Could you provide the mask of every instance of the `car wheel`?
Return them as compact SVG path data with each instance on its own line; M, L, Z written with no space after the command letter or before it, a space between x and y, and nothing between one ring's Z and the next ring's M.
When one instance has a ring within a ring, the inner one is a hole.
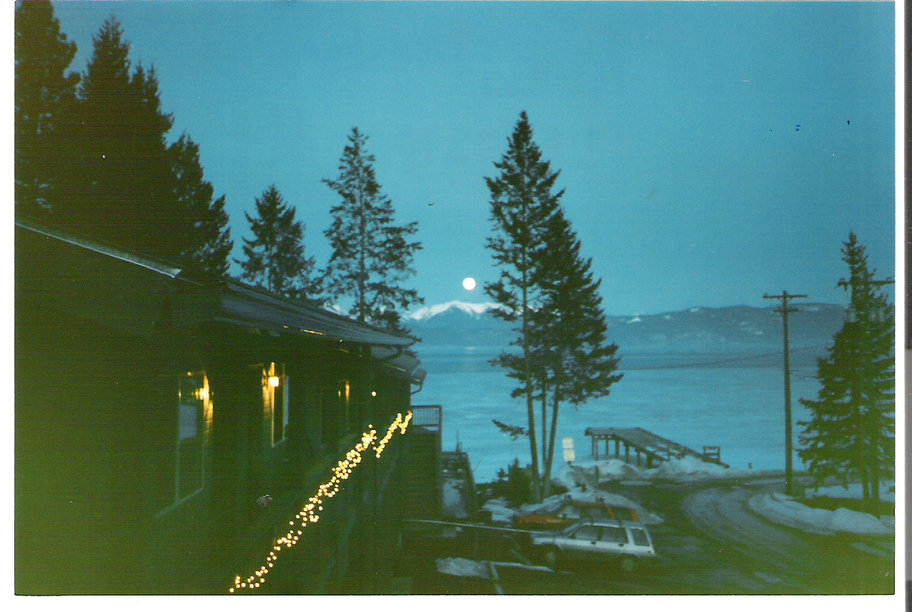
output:
M636 569L637 563L635 558L631 556L623 556L620 561L620 567L621 571L628 574L634 572Z
M556 547L547 547L542 553L542 559L545 565L552 570L556 569L559 563L560 553Z

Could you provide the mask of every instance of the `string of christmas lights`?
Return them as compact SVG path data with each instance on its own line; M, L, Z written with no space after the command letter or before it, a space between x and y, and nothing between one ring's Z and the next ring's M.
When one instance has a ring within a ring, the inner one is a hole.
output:
M229 593L233 594L242 590L254 590L260 588L278 558L278 553L291 548L297 544L306 526L319 522L320 517L319 512L323 511L323 500L332 498L339 492L343 482L348 479L352 472L362 461L362 455L377 439L377 432L370 424L368 431L363 433L360 441L332 469L332 478L318 487L316 494L309 498L307 503L295 516L295 520L288 521L290 528L284 536L276 540L263 565L243 581L239 575L235 577L234 586L229 588ZM378 459L398 427L401 434L405 434L413 413L409 411L405 418L400 412L389 427L385 437L376 445L375 452Z
M399 427L400 433L404 434L412 417L412 413L410 410L403 420L401 413L397 414L397 417L389 427L388 431L382 440L377 445L375 449L376 458L380 458L387 444L394 434L395 430Z

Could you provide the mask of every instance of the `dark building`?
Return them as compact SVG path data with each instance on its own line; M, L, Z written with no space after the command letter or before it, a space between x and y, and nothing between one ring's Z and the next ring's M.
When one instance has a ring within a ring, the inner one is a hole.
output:
M414 385L421 385L423 373L410 346L414 341L229 280L215 279L29 223L16 222L15 251L15 586L18 594L97 593L227 593L235 576L246 576L258 568L301 505L324 482L334 466L372 424L381 437L398 413L408 413ZM306 540L283 556L262 592L377 592L395 547L395 522L408 498L406 443L393 437L381 460L369 454Z

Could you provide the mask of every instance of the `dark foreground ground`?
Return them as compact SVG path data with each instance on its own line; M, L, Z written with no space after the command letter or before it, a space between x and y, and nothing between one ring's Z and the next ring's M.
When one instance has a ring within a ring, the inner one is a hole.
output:
M404 577L397 582L399 592L418 594L623 594L628 595L771 594L892 594L894 590L894 543L892 537L830 536L815 535L770 523L748 511L745 501L763 489L781 488L781 480L698 483L612 484L605 490L628 497L663 519L663 523L649 527L660 559L656 565L625 575L609 564L577 565L552 571L541 568L532 554L507 534L466 529L443 538L406 533L403 542L403 553L397 573ZM436 571L435 558L459 557L496 561L494 579L447 576Z

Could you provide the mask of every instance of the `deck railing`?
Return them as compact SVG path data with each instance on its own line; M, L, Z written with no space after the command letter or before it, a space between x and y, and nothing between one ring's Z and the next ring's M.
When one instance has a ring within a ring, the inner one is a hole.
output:
M421 405L419 406L412 406L412 425L422 427L429 430L440 431L442 427L442 406L438 405Z

